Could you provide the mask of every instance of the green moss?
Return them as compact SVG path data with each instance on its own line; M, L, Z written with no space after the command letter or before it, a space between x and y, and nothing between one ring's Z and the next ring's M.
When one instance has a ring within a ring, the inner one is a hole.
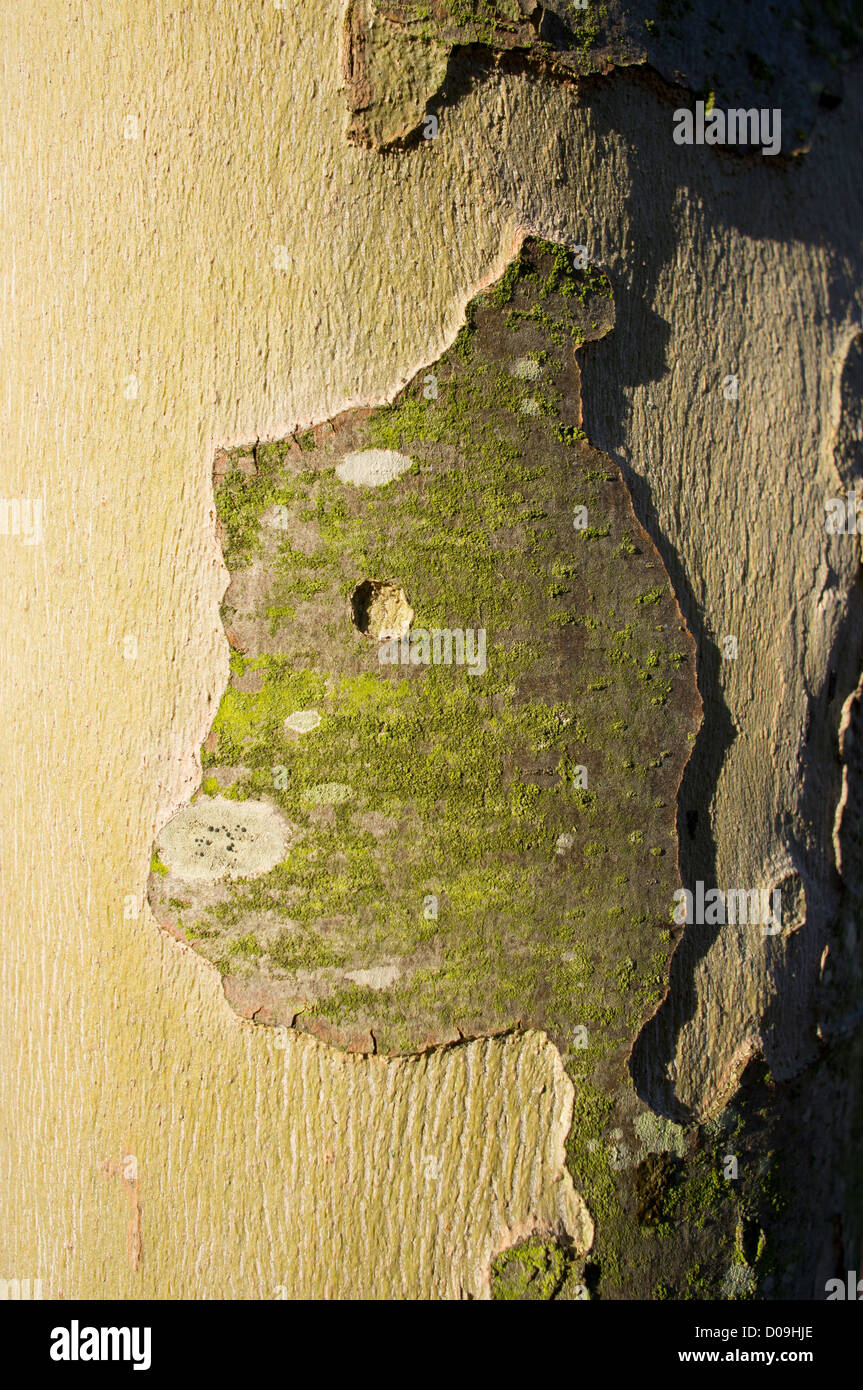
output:
M248 651L230 655L231 676L203 758L209 786L238 799L265 796L295 828L284 861L256 879L231 881L224 901L188 911L196 945L226 974L252 960L293 998L316 987L297 1024L373 1030L379 1050L412 1050L428 1036L495 1031L521 1023L544 1028L562 1050L577 1088L570 1166L602 1234L601 1280L612 1288L626 1277L625 1241L641 1228L624 1211L607 1155L619 1098L630 1085L620 1060L665 987L670 939L656 932L677 881L673 856L649 855L674 829L663 791L672 801L687 747L673 691L681 690L688 721L693 671L674 673L673 648L681 645L679 618L668 583L647 590L646 538L635 548L619 475L573 424L569 354L599 317L597 307L610 288L599 271L578 271L567 249L529 241L497 289L473 302L460 338L435 366L436 397L426 397L423 372L391 405L343 424L337 436L320 431L313 453L293 441L257 446L255 474L230 470L216 492L229 569L259 565L247 589L256 595ZM363 578L387 579L404 588L417 628L484 629L488 666L481 678L458 666L387 667L351 622L350 595ZM382 489L350 488L335 473L341 450L394 448L413 460L409 471ZM398 973L382 990L358 986L346 975L393 961ZM286 717L313 708L322 718L306 735L286 734ZM275 504L287 509L287 530L260 524ZM572 525L575 505L587 507L592 527L578 534ZM588 1049L570 1048L575 1022L591 1030ZM526 381L512 369L524 357L537 363L537 377ZM611 1067L605 1106L593 1073ZM335 799L319 792L334 783L348 791Z
M586 304L590 298L596 296L610 300L614 298L609 278L605 272L593 265L589 265L576 281L573 291L582 304Z
M229 949L231 954L251 958L255 958L261 955L261 949L254 934L249 933L234 940Z
M569 23L575 39L575 44L584 65L590 70L589 55L599 38L601 30L600 20L607 18L607 6L603 4L597 7L591 4L585 9L578 9L571 5L569 12Z
M660 602L663 596L664 591L661 586L653 586L648 590L638 595L635 601L639 605L650 604L656 604Z
M330 947L318 933L303 928L299 932L295 929L283 931L268 952L274 964L287 971L305 970L329 966L340 966L343 962L343 955Z
M507 267L500 281L492 289L489 293L489 302L496 308L502 308L510 303L517 284L525 273L525 264L520 254Z
M443 15L453 25L469 28L471 41L493 45L501 25L501 17L493 0L440 0Z
M492 1262L492 1299L499 1301L550 1301L563 1284L567 1271L567 1258L556 1242L531 1239L506 1251Z

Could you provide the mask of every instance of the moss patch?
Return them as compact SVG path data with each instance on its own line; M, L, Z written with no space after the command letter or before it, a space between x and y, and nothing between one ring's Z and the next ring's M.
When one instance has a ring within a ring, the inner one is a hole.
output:
M556 1242L534 1238L515 1246L498 1256L492 1263L492 1298L497 1301L547 1301L553 1299L563 1286L569 1263L564 1252Z
M637 1106L625 1064L633 1040L667 988L672 895L677 887L676 793L700 718L693 649L657 550L639 524L618 468L590 446L582 430L578 349L613 326L612 286L595 266L579 271L566 248L529 240L497 286L473 302L455 345L385 408L347 413L299 439L275 441L221 457L215 492L220 534L231 579L222 610L231 645L230 680L202 754L206 790L232 801L264 800L282 812L293 833L284 858L264 875L191 888L156 870L148 884L153 910L217 966L234 1007L260 1024L285 1023L345 1046L395 1053L521 1026L542 1027L555 1042L578 1089L568 1161L601 1233L593 1280L626 1288L626 1242L663 1239L678 1182L674 1178L652 1224L639 1220L630 1171L648 1152L632 1121ZM410 636L388 654L356 614L363 583L400 592L412 613ZM357 486L337 473L343 458L371 449L396 451L411 466L380 487ZM533 1291L558 1285L558 1256L548 1250L526 1279ZM522 1284L501 1269L501 1288ZM574 1284L566 1267L558 1295Z
M425 370L389 408L348 415L308 439L257 446L255 472L227 465L216 495L230 583L223 619L234 640L230 680L203 755L206 791L274 802L297 832L285 859L269 872L193 902L176 925L199 932L198 948L231 971L231 943L253 932L260 943L253 976L243 956L243 998L259 990L259 1022L293 1022L341 1042L364 1035L386 1052L529 1024L544 1027L567 1055L576 1024L588 1029L609 1053L622 1048L661 995L671 943L665 923L677 880L674 802L699 712L690 640L655 548L638 524L618 470L581 438L577 346L609 329L613 312L609 282L594 266L579 272L565 248L530 241L496 288L470 306L464 336L432 369L436 390L429 394ZM375 488L353 486L339 475L340 459L367 449L394 450L412 463L398 478ZM365 613L393 593L411 618L411 642L393 643L387 662ZM160 913L177 890L170 874L150 883ZM356 985L370 971L394 982L380 989Z

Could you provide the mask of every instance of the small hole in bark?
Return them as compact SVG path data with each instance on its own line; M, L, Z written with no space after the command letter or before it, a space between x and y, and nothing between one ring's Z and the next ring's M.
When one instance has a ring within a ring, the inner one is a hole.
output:
M358 631L374 640L404 637L408 632L415 613L410 607L403 589L388 581L367 580L358 583L351 596L352 620Z

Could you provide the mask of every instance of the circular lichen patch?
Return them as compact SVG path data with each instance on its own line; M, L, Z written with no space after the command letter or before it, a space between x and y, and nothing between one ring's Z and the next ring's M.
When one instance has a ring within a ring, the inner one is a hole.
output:
M339 805L350 799L352 792L349 786L333 782L326 782L309 787L301 794L304 802L315 805Z
M402 973L398 966L392 965L382 965L365 969L346 972L346 977L358 986L375 990L385 989L394 983Z
M525 380L536 380L540 375L541 370L539 362L532 358L528 357L521 357L512 363L509 370L511 375L518 379Z
M263 800L235 801L220 797L190 803L167 823L157 841L159 858L173 876L186 882L214 882L223 878L252 878L268 872L284 858L293 837L292 828L276 807Z
M362 487L380 487L394 480L411 467L411 459L395 450L379 449L369 449L346 455L336 468L336 475L342 482Z
M321 716L317 710L306 710L296 711L287 717L283 723L286 730L297 733L307 733L318 727L321 723Z

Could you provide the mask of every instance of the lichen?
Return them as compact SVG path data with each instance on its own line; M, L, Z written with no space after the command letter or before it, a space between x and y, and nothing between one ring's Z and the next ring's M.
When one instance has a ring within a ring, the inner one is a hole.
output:
M578 1088L569 1162L601 1233L600 1275L610 1288L624 1279L626 1239L654 1239L661 1226L639 1224L609 1160L609 1142L636 1155L640 1140L608 1141L634 1097L624 1062L629 1046L667 987L669 903L677 885L675 795L700 717L691 644L658 553L636 519L620 472L583 437L576 350L611 327L614 306L607 277L593 265L581 272L569 249L529 240L497 286L473 302L454 346L386 407L348 415L304 438L257 444L254 472L232 466L241 451L229 452L215 494L230 584L222 614L233 643L229 682L202 755L207 789L226 799L266 799L293 829L285 857L265 874L216 885L197 899L167 877L150 876L151 902L221 971L231 994L258 1023L287 1023L345 1044L391 1053L522 1025L544 1028L555 1041ZM381 663L378 646L357 616L362 585L402 596L412 632L484 633L484 664ZM337 474L341 459L370 450L391 451L411 464L378 487L358 486Z

